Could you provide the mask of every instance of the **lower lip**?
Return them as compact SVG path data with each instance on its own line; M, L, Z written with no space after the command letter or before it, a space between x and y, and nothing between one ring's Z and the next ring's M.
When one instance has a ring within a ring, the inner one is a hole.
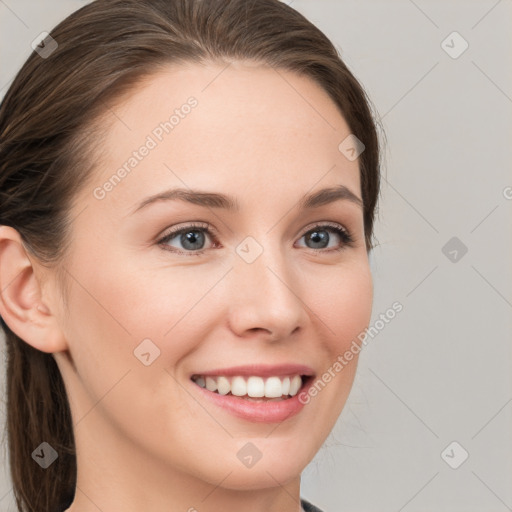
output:
M192 385L210 401L235 416L252 422L267 423L272 423L281 422L299 413L305 405L298 400L301 393L307 392L313 381L313 377L307 377L307 379L296 395L290 398L279 401L267 401L255 402L251 401L231 395L222 395L208 390L192 382Z

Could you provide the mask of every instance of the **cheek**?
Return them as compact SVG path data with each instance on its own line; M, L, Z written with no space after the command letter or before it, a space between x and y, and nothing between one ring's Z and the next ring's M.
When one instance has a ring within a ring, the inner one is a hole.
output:
M345 267L340 267L339 271L330 272L322 282L322 286L316 289L313 309L323 323L326 337L329 341L329 350L333 358L345 349L369 324L371 317L373 298L373 284L369 265L362 262L357 264Z
M333 269L333 266L316 279L317 286L305 301L312 311L310 317L315 322L314 331L321 334L317 347L318 353L323 355L322 359L323 367L317 376L308 395L301 395L306 411L310 418L308 435L311 442L309 447L311 459L318 452L327 435L334 427L348 398L355 377L359 352L351 348L354 340L360 345L358 337L367 327L371 318L373 295L372 275L366 259L362 258ZM348 351L350 360L344 358Z
M113 418L125 418L117 425L130 424L139 429L140 418L147 417L167 404L158 391L173 386L174 380L164 369L173 374L173 365L191 351L190 339L195 339L193 331L199 325L192 306L198 300L193 292L186 296L172 288L185 289L179 279L162 279L162 272L131 272L129 266L111 266L104 260L94 271L78 264L73 275L69 299L69 314L65 321L65 334L70 346L69 351L75 367L76 375L70 376L76 419L87 417L90 422L100 414ZM152 361L150 366L145 366L137 356L142 357L139 346L149 349ZM180 414L179 399L171 415ZM155 423L151 428L155 432L164 426ZM180 273L168 270L167 275L176 276ZM151 340L153 344L140 344L147 339ZM143 402L135 398L142 395L146 397ZM172 393L163 393L167 401Z
M67 333L73 358L77 361L77 367L99 391L108 389L110 381L97 383L106 373L113 377L115 369L131 368L145 368L134 354L143 341L148 339L158 348L149 347L159 355L151 367L172 370L173 365L195 348L194 341L204 338L205 323L215 315L219 304L213 301L211 291L226 272L225 267L202 269L190 266L181 268L154 266L149 269L140 260L105 256L95 264L90 260L74 264L75 271L70 298L71 316L67 321L69 328Z

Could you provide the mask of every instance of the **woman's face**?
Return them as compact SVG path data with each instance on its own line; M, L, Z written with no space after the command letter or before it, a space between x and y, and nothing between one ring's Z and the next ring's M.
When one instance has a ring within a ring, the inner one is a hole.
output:
M326 189L345 188L361 200L358 160L349 159L338 147L351 131L326 92L308 78L248 62L228 65L169 67L138 87L123 103L110 108L110 127L100 149L105 153L89 185L83 189L73 206L73 242L65 265L69 283L68 309L61 308L59 319L69 350L54 354L65 380L72 407L80 474L114 470L154 482L165 472L184 475L228 489L255 489L281 485L296 479L324 442L344 406L353 381L357 356L339 372L332 369L371 320L372 283L365 243L362 206L346 194L326 194L313 204L305 204L304 197ZM315 384L331 368L331 377L314 396L301 390L303 406L295 396L293 408L276 401L258 403L204 390L190 378L194 375L242 375L256 395L261 376L291 377L295 374L313 374L306 384ZM188 195L171 197L171 190L178 188ZM168 199L146 201L157 194L168 194ZM249 365L261 365L245 371L231 369ZM192 193L223 195L230 200ZM305 368L287 368L282 365L300 365ZM184 232L167 236L172 229ZM345 240L344 229L354 241ZM222 405L236 401L232 409Z

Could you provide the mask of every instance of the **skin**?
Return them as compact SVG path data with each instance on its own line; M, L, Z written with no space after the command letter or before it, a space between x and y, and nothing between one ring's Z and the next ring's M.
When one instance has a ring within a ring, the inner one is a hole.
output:
M104 158L90 182L77 197L72 210L74 240L64 262L69 282L69 295L66 307L54 275L26 252L15 229L0 227L1 316L22 339L42 351L52 353L62 373L71 404L77 448L78 474L77 491L69 512L213 511L300 512L300 475L330 433L349 395L357 363L357 356L295 416L281 423L249 423L205 401L189 378L192 373L243 364L303 363L311 366L319 378L369 324L374 295L365 239L362 208L345 199L303 212L295 208L301 195L342 183L361 199L358 160L349 161L337 147L351 131L327 93L310 79L248 61L229 64L183 65L160 71L138 87L102 121L111 125L103 142ZM93 196L93 188L100 186L145 142L147 135L192 95L199 103L102 201ZM144 198L175 186L232 194L242 206L239 213L190 204L180 200L158 202L134 214L130 213ZM204 235L203 254L195 255L181 244L179 235L166 244L183 254L163 249L157 242L171 226L185 227L193 221L212 224L216 233ZM334 252L344 241L328 228L329 244L318 252L307 233L324 221L349 229L355 244ZM264 248L262 254L250 265L238 255L235 248L250 235ZM145 367L132 351L147 337L160 348L160 356ZM235 455L249 441L257 446L263 457L249 469Z

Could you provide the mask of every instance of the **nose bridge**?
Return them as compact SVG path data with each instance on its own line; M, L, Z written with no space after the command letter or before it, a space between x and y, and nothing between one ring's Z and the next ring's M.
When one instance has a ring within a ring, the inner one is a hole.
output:
M286 255L277 242L270 244L270 237L261 243L252 237L247 237L236 249L238 255L232 277L236 298L232 326L239 331L250 329L259 328L270 331L275 338L285 337L291 334L297 326L302 325L305 315L304 305L300 298L297 286L298 281L286 259Z

